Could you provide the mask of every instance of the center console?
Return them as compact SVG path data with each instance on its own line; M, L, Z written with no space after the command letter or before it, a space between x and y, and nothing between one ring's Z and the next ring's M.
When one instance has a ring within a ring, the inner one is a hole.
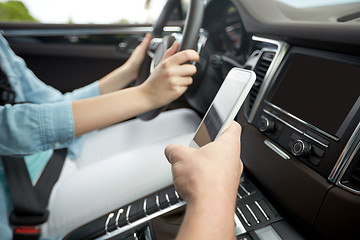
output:
M334 167L346 144L360 119L360 98L358 84L360 74L359 59L354 57L331 53L300 48L292 48L288 54L268 90L256 114L253 122L257 128L277 144L324 177L329 178L336 171Z
M109 239L138 240L165 239L157 236L157 233L153 225L153 221L165 214L169 215L173 211L187 204L179 195L172 185L166 188L114 210L95 220L77 229L64 238L67 240L84 239ZM234 223L238 240L255 240L264 239L265 236L275 240L288 239L290 238L295 240L303 238L285 219L244 173L238 188L236 204L236 208L234 214Z
M332 52L290 46L280 64L275 65L276 57L266 74L249 114L242 121L243 125L242 144L242 158L245 166L252 175L273 198L292 215L290 217L303 224L323 237L330 238L357 238L359 231L356 225L359 210L360 182L360 91L360 57ZM253 69L257 70L258 63Z

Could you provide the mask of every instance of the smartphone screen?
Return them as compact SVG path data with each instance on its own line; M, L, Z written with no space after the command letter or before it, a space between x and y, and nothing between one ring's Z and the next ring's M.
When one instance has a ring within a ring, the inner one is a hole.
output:
M190 144L190 147L201 147L214 140L229 126L236 115L254 83L257 75L252 71L237 68L233 68L229 72L210 106L198 128L193 139Z

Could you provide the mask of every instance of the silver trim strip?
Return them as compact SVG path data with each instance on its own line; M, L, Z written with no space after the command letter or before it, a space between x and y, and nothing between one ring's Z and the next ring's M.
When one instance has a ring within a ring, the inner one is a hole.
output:
M174 192L179 202L181 202L180 196L179 195L177 191L175 189L175 192Z
M260 105L260 104L264 97L265 93L281 63L286 54L288 49L289 49L289 45L287 43L270 39L254 36L252 38L253 41L259 41L268 43L273 44L277 46L277 50L273 59L264 78L262 85L259 90L259 92L256 98L250 113L249 114L248 119L247 119L249 123L252 123L254 119L256 113Z
M156 204L159 210L161 210L160 207L159 196L160 195L156 194Z
M171 204L170 201L168 194L166 192L165 197L169 205Z
M360 195L360 191L356 190L352 188L342 184L341 181L343 176L348 168L348 167L359 150L360 148L360 141L359 141L355 149L350 156L349 159L343 169L336 184L337 185L344 189L349 191L355 194L356 194Z
M60 29L43 29L21 30L2 30L1 32L4 36L11 37L39 36L68 36L91 35L103 35L118 34L133 33L137 33L141 34L147 32L152 32L153 28L152 26L146 27L123 27L119 26L119 28L112 28L104 29L100 28L96 29L85 29L79 26L79 29L66 29L68 28ZM163 29L164 32L181 32L181 27L175 26L165 26Z
M257 224L258 223L259 225L260 222L252 210L248 204L245 205L246 207L249 211L255 220Z
M137 234L135 233L133 234L134 240L138 240Z
M127 225L110 232L109 234L97 238L98 240L102 240L109 239L116 236L117 235L129 230L137 226L147 222L152 219L157 217L163 214L171 211L180 207L184 206L186 203L186 201L181 201L183 202L178 203L167 208L159 211L155 213L145 217Z
M237 208L236 208L239 213L244 221L248 226L252 226L251 225L246 218L238 206Z
M313 130L314 130L324 135L329 138L333 139L335 141L339 141L339 138L328 133L318 128L303 120L282 109L279 107L267 101L264 101L266 104L278 110L282 113L296 120L305 125Z
M356 152L360 143L360 122L349 139L340 156L329 176L328 179L330 182L335 183L337 179L341 179L341 178L345 172L348 166L352 160L354 156L353 154Z
M22 30L3 30L3 34L8 37L15 37L36 36L77 36L82 35L115 34L122 34L130 32L134 33L138 33L151 32L153 28L151 27L126 27L124 28L120 28L98 29L50 29L44 29Z
M254 202L255 204L261 212L268 222L269 219L270 221L270 219L261 206L257 201Z
M119 228L119 222L118 222L120 215L125 211L122 209L123 208L119 209L117 214L115 223L117 228Z
M238 217L234 211L235 228L236 237L237 236L243 234L247 232L243 225Z
M238 198L241 199L242 199L242 197L238 192L237 194Z
M251 193L246 190L245 187L240 184L239 185L245 192L249 197L251 194Z
M130 211L132 206L130 204L127 209L126 215L126 219L125 217L127 224L130 224L129 217Z
M143 206L143 210L146 216L148 216L146 209L147 205L147 198L145 198L144 201Z
M274 144L271 142L267 140L266 141L265 139L264 144L267 146L281 157L286 160L289 160L290 158L290 156L288 155L278 147Z
M108 232L108 225L110 221L114 216L114 213L110 213L108 216L108 217L105 223L105 230L106 234L110 234L110 232Z
M315 142L321 145L326 148L328 148L328 145L325 144L316 139L304 132L300 130L284 120L280 118L274 114L265 109L263 109L264 112L274 118L281 122L287 126L291 128L301 134Z

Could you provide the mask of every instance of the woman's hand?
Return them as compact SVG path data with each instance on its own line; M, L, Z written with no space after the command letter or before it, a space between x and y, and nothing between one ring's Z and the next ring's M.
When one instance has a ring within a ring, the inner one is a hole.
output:
M160 107L167 104L181 96L186 91L188 87L193 81L192 77L196 72L196 66L186 63L190 61L199 61L199 56L197 52L193 50L184 50L176 53L180 43L175 42L166 52L162 60L145 82L140 86L154 108Z
M128 60L124 63L123 67L128 71L128 75L130 79L134 80L138 77L140 69L145 58L147 50L152 38L151 34L147 33L149 34L146 34L143 40L134 50Z
M138 86L124 89L116 91L130 83L125 76L127 72L125 67L120 67L99 81L99 86L102 96L86 99L79 100L72 103L75 131L76 137L96 129L100 129L133 117L153 109L169 103L182 95L192 81L191 76L196 73L196 67L190 64L183 64L189 61L198 61L199 55L193 50L186 50L176 53L179 45L177 42L172 47L168 49L162 61L144 83ZM136 59L135 56L141 57L145 55L146 50L149 40L147 38L135 51L129 61L134 63L137 69L141 59Z
M142 43L137 46L127 61L121 66L110 73L106 75L106 76L99 80L99 88L101 94L106 94L122 89L128 85L138 77L140 69L146 55L146 52L152 38L150 34L146 34L145 38L143 39Z

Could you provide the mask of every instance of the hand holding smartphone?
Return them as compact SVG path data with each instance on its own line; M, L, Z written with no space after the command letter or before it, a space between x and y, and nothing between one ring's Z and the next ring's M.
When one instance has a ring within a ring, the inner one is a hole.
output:
M229 126L240 109L256 79L256 75L253 71L237 68L232 68L229 72L210 106L200 124L189 146L192 147L197 148L201 147L214 140L224 132Z

